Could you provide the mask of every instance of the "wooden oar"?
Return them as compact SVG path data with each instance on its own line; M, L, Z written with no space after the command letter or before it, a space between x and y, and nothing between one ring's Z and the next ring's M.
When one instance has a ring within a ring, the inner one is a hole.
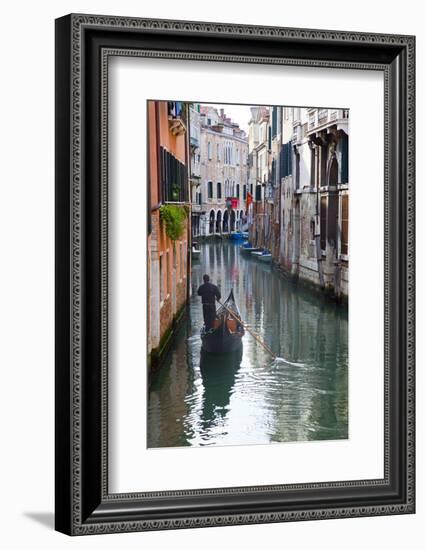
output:
M275 359L278 357L264 341L262 338L253 331L249 329L249 327L236 315L224 304L217 300L220 305L232 315L237 322L241 323L245 329L246 330L250 333L257 342L261 344L268 353Z

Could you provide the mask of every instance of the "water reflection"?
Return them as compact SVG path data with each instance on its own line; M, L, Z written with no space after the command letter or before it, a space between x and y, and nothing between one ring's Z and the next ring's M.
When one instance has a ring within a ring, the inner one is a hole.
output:
M237 246L226 241L201 245L201 261L193 266L193 294L190 307L190 317L182 327L161 370L150 388L148 419L148 447L259 443L348 438L348 327L346 311L293 286L272 268L240 254ZM202 324L202 310L196 292L204 273L209 273L214 283L219 284L224 297L232 287L243 318L247 324L262 336L275 353L296 365L280 362L274 363L264 349L246 332L243 341L243 349L238 356L210 356L201 353L200 328Z
M203 403L201 416L202 424L203 440L207 442L214 441L216 437L212 437L212 434L219 435L220 431L223 435L227 435L224 427L226 423L226 417L230 409L230 401L233 391L236 375L240 367L242 358L242 349L231 353L214 355L201 351L200 358L200 370L202 382L204 390L203 395Z

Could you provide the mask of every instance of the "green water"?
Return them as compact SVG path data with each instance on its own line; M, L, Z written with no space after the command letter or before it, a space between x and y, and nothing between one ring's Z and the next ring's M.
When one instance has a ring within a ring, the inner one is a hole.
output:
M348 435L348 331L347 310L327 302L291 284L272 267L240 254L239 245L227 240L201 245L201 259L193 265L193 291L188 318L183 323L170 351L150 388L148 411L148 447L261 444L279 442L346 439ZM195 294L204 273L208 273L213 283L220 285L223 299L232 287L243 320L263 338L274 352L286 361L276 361L246 332L241 353L217 356L201 353L200 329L202 325L201 299Z

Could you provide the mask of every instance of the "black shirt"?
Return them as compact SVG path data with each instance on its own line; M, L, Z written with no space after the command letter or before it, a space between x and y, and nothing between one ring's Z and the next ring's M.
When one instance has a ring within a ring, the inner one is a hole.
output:
M216 297L219 301L221 297L220 291L217 286L209 282L202 284L198 289L197 293L202 299L202 304L214 304Z

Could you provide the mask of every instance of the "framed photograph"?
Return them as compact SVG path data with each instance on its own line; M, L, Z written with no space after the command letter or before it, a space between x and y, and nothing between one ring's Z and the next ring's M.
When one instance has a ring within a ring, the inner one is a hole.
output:
M415 513L414 386L414 271L415 37L408 36L71 14L56 22L56 530L73 535Z

